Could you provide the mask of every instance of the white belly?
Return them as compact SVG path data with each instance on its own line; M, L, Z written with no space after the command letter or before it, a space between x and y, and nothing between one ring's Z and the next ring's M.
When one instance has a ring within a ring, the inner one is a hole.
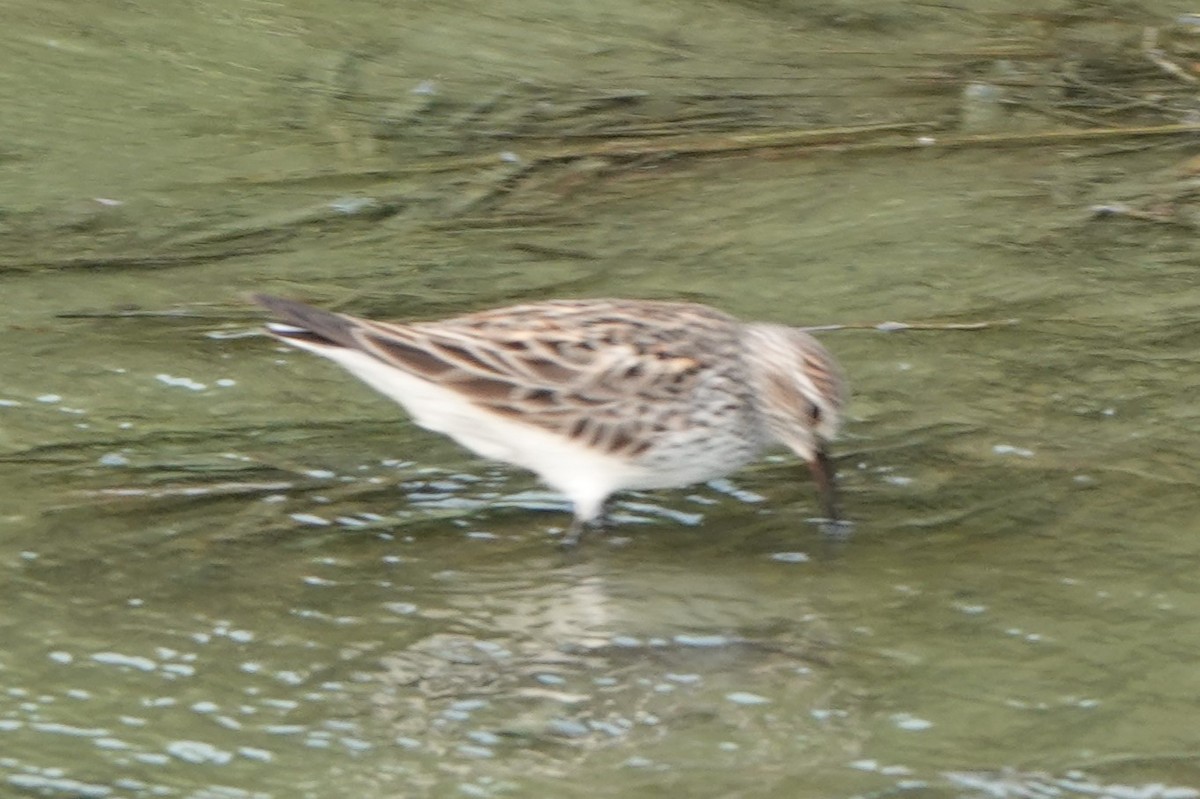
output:
M388 366L367 354L348 349L310 346L305 348L335 361L366 383L403 406L417 424L429 430L445 434L469 450L483 457L514 464L534 472L548 485L561 492L575 504L576 512L584 520L598 515L604 501L611 493L624 488L654 486L653 480L647 482L646 470L625 460L589 450L551 432L495 414L469 402L461 394Z

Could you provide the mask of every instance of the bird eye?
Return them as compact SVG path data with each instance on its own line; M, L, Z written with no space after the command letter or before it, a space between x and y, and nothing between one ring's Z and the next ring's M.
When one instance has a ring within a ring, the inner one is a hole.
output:
M822 417L822 412L820 407L815 404L810 404L808 410L809 419L814 425L820 422Z

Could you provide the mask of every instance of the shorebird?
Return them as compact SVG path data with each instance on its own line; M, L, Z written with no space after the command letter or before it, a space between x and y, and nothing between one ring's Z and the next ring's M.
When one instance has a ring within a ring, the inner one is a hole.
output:
M638 300L558 300L506 307L438 321L381 322L323 310L298 301L265 295L252 297L281 321L268 324L267 331L282 342L330 359L405 408L417 425L446 435L478 455L526 468L573 503L574 520L561 541L564 546L576 545L585 528L601 521L606 500L616 491L678 487L722 477L757 459L768 446L781 443L807 462L820 493L824 515L833 524L839 523L834 467L827 450L838 429L847 394L841 370L829 352L806 331L784 325L742 321L705 305Z

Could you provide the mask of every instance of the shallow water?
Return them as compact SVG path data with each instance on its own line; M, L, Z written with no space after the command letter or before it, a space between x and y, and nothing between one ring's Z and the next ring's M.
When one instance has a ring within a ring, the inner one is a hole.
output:
M572 157L523 172L539 152L595 144L590 135L701 135L934 119L958 113L958 90L913 91L901 76L937 70L1004 37L1052 35L1017 8L768 3L600 5L581 10L531 1L413 8L313 3L9 5L1 41L0 213L0 559L5 595L0 654L0 778L8 795L65 797L592 796L1197 796L1200 593L1196 586L1197 266L1193 232L1184 226L1089 218L1088 206L1169 194L1191 141L1098 150L1082 145L749 152L723 157ZM259 317L241 298L260 289L386 317L434 316L529 298L620 295L705 301L746 317L805 324L867 324L822 335L849 373L855 395L838 453L854 536L842 545L821 539L805 469L781 455L706 487L621 497L614 531L569 557L553 548L566 506L525 475L484 463L407 423L397 409L331 366L253 334ZM1147 20L1068 27L1081 51L1116 52ZM983 330L873 331L870 323L994 321ZM1012 111L1005 130L1035 130L1042 118ZM1164 2L1150 20L1189 11Z

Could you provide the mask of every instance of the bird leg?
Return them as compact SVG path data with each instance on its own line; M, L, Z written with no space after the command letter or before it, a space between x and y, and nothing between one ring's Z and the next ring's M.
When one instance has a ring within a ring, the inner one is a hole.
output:
M578 544L584 533L586 524L578 517L573 517L572 521L569 527L562 537L559 542L559 548L566 550L574 549Z
M594 517L588 520L584 520L578 516L574 516L568 529L564 534L559 543L560 549L572 549L576 547L586 532L590 529L596 531L603 531L608 525L608 517L606 509L603 505L599 513Z

